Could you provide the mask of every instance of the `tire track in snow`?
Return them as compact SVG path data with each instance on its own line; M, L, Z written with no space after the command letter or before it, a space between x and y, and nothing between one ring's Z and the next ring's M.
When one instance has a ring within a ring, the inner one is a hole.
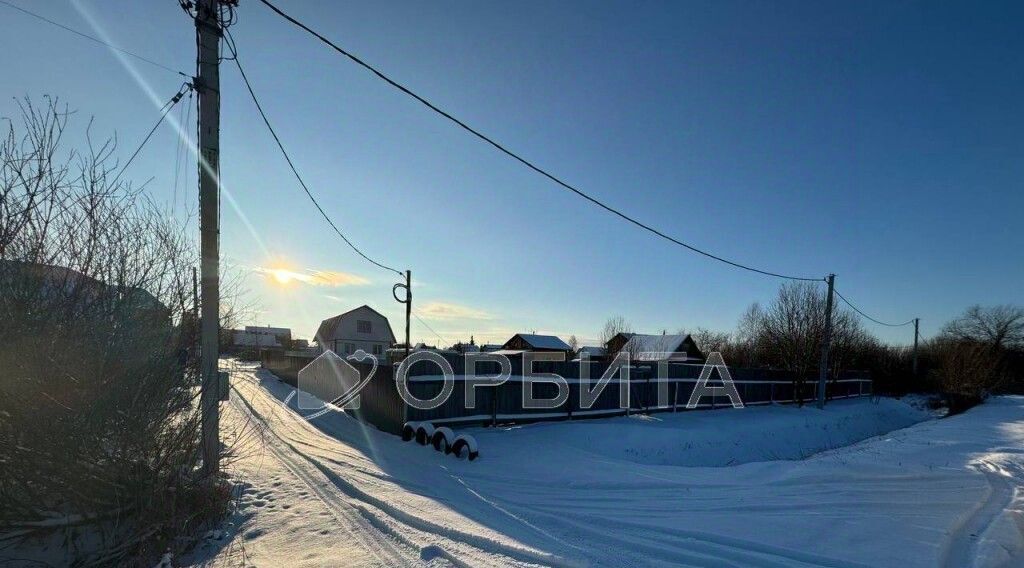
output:
M373 529L389 534L408 546L420 551L419 558L423 560L440 557L456 565L465 565L459 556L475 557L489 566L502 557L515 563L554 566L576 566L576 563L548 553L510 546L484 536L467 533L456 528L447 527L413 515L361 490L316 458L302 451L272 428L237 387L232 387L250 414L267 425L267 433L285 448L276 448L275 454L282 458L283 462L295 464L296 459L289 455L281 456L285 449L317 470L330 484L351 501L344 501L344 505L358 513ZM290 409L281 406L281 401L264 392L262 387L255 382L247 380L258 396L268 400L273 414L279 423L302 422L304 426L313 428ZM460 550L458 557L436 543L420 547L402 532L425 533L431 537L441 537L460 545L469 546L471 550ZM394 528L382 515L396 522L400 527ZM286 425L283 430L295 434L300 433ZM323 432L313 429L315 436L327 436ZM319 446L314 446L324 451L333 452L333 450ZM288 416L278 416L278 409ZM338 494L333 494L334 501L338 501Z
M988 531L1004 513L1012 502L1014 494L1014 486L1011 482L1012 477L1003 473L1001 468L992 462L982 461L972 466L983 474L988 484L987 495L960 525L955 528L947 537L941 559L941 565L950 568L963 568L975 566L980 544Z
M614 545L609 553L627 554L614 565L636 563L636 552L645 552L653 559L660 562L690 566L728 566L771 568L791 568L801 566L839 568L872 568L864 564L832 558L798 550L774 546L737 538L691 530L659 527L616 519L615 525L637 529L628 533L629 537L618 537L611 533L594 529L607 520L589 515L583 515L578 519L571 519L567 516L534 508L532 512L540 516L548 517L551 523L571 526L576 532L593 534L594 538L588 541L606 546ZM636 536L642 534L651 535L644 537Z
M335 495L323 489L324 483L313 476L277 445L279 439L270 426L248 403L237 388L232 387L237 396L231 401L238 411L251 416L257 421L263 424L268 435L267 446L271 452L325 507L339 525L372 556L383 566L413 566L412 559L419 557L403 551L388 539L388 535L372 540L367 536L374 533L373 527L367 527L365 521Z

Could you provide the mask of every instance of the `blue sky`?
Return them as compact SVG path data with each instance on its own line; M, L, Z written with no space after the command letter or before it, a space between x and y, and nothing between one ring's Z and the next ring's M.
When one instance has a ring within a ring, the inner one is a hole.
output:
M1024 280L1024 71L1021 3L593 2L312 2L280 0L281 7L469 123L606 202L699 247L767 270L813 276L837 273L837 288L871 315L892 322L920 316L926 337L969 304L1021 303ZM360 247L387 265L413 269L417 310L445 340L501 340L517 331L549 332L594 340L605 318L621 314L640 331L704 327L730 329L751 301L769 302L781 281L727 267L653 238L566 192L440 118L278 18L258 2L243 0L234 33L243 63L275 126L320 202ZM367 302L387 315L400 335L402 308L391 299L392 276L362 261L332 233L303 195L266 132L232 64L222 66L222 175L237 211L224 199L221 243L226 257L246 271L247 286L263 308L257 323L288 326L307 338L322 319ZM0 43L6 87L0 115L15 115L14 96L58 95L79 111L79 124L94 115L96 133L118 132L125 158L158 117L156 107L176 92L182 78L129 59L134 74L110 51L0 5ZM175 2L24 2L17 3L189 73L194 67L194 28ZM182 209L196 207L195 170L174 190L175 133L164 126L127 174L149 184L154 198ZM254 266L347 273L346 285L280 284ZM908 342L911 332L867 326L885 341ZM414 319L413 340L439 341Z

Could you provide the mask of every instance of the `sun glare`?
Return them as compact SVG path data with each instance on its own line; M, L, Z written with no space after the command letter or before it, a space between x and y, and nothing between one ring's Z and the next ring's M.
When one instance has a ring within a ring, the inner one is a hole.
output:
M293 274L289 271L282 269L278 269L273 271L273 276L278 283L283 284L288 284L293 278Z

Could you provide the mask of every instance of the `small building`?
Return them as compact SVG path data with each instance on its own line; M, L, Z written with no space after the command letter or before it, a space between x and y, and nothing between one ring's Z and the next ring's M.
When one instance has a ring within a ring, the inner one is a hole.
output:
M258 348L275 348L282 349L291 347L291 330L287 328L260 326L245 326L244 330L232 330L232 346L239 349Z
M315 335L314 340L322 350L330 350L343 357L361 350L386 359L388 349L397 342L389 322L386 317L367 305L363 305L347 312L322 321Z
M483 344L480 348L482 352L494 352L498 351L502 349L502 344Z
M629 353L631 360L640 361L703 362L706 358L689 334L662 335L640 334L631 334L619 350Z
M502 345L502 351L522 351L545 352L563 352L567 354L571 354L572 350L568 344L556 336L549 335L529 334L516 334Z
M607 355L607 350L605 347L595 346L581 346L576 354L576 359L581 359L586 358L593 361L605 359Z

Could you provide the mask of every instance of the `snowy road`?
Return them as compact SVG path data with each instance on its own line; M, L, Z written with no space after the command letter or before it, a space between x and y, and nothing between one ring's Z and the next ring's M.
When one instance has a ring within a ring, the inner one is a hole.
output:
M897 401L843 401L823 411L782 407L533 425L521 428L471 430L481 444L482 458L470 464L367 428L335 411L308 422L284 402L293 390L264 372L234 372L232 400L224 410L225 435L236 440L237 461L228 469L244 489L232 527L196 558L212 565L260 564L375 566L427 565L756 566L1024 566L1024 398L1000 398L958 417L908 426L924 417ZM892 433L847 446L851 441L896 428Z

